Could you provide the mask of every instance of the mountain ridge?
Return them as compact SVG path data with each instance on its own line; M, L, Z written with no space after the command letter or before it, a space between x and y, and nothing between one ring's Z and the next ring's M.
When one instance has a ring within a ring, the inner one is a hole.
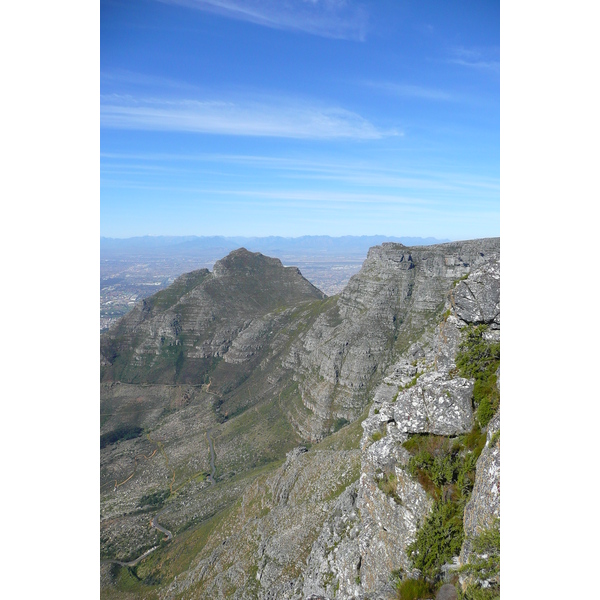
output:
M172 311L184 297L198 299L198 291L212 281L252 280L253 253L243 250L223 259L216 272L197 271L181 277L177 302L147 299L151 305L164 309L155 316L168 329L153 327L154 344L171 326L172 376L179 351L184 352L183 366L200 345L205 351L205 371L193 369L195 379L143 380L118 383L118 377L104 379L101 389L104 434L124 425L145 434L110 445L101 451L102 519L102 551L105 559L132 559L154 543L138 507L143 497L164 497L160 523L174 533L173 553L186 538L196 554L184 570L188 574L176 584L152 557L171 556L168 544L135 567L141 580L166 583L143 584L144 595L162 589L161 598L194 591L202 597L223 598L232 585L238 598L307 598L311 593L333 598L335 585L349 597L386 590L391 571L410 566L407 550L393 550L377 522L396 532L406 549L432 508L427 492L403 473L408 456L391 449L415 432L463 436L476 415L466 404L474 386L454 373L463 327L486 326L493 338L499 334L499 237L423 247L384 244L370 250L361 270L338 296L327 297L301 285L303 301L277 305L277 298L266 298L262 313L227 297L226 310L243 308L238 324L206 345L189 343L189 328L183 311ZM386 509L390 500L375 482L379 472L392 473L406 488L408 496L400 496L412 512ZM488 518L488 483L480 481L469 512L469 536ZM336 543L324 529L341 532L338 513L356 528L356 538L350 538L336 561L327 549ZM103 564L103 594L116 593L124 574ZM273 259L262 261L291 282L301 281L296 269ZM430 412L428 397L440 393L460 412ZM219 549L222 541L243 568L236 576ZM258 534L266 554L253 550L244 559L239 552ZM209 436L216 456L215 484L201 474L211 472ZM301 500L320 503L322 516L315 521ZM363 547L368 539L377 539L383 550L374 554ZM302 518L306 525L302 541L293 532ZM144 356L144 344L131 354L132 361ZM219 523L239 530L241 535L226 534ZM246 299L244 286L226 288ZM175 329L165 314L181 317ZM291 451L303 443L309 452ZM470 545L461 555L468 562ZM304 481L305 493L295 486ZM364 509L375 511L368 520ZM361 519L353 515L361 505ZM498 458L488 452L488 463ZM318 474L324 469L333 477Z

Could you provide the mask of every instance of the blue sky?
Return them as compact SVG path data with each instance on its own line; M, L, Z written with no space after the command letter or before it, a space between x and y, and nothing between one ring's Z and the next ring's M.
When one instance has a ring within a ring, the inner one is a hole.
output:
M500 129L500 2L463 1L243 0L102 0L100 17L101 57L101 235L112 237L144 235L362 235L429 236L464 239L499 235Z

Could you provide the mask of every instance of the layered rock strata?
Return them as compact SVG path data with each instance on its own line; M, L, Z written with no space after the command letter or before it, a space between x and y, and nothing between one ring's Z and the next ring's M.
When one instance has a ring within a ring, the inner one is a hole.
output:
M245 306L239 320L203 330L204 342L190 343L193 319L182 308L191 294L208 294L208 283L233 276L227 261L212 274L198 273L181 282L183 299L158 311L158 301L128 329L133 337L150 332L153 341L136 346L133 356L161 356L151 350L166 330L160 328L170 310L175 349L180 341L186 360L205 342L208 349L202 359L223 358L214 373L250 365L248 372L254 387L240 387L249 403L242 415L220 425L206 400L226 396L212 378L201 387L164 387L174 409L189 412L189 423L176 418L179 412L160 417L163 437L129 441L132 456L166 448L168 455L189 463L176 444L161 446L157 443L183 435L201 439L204 459L189 472L209 471L207 431L213 431L220 470L216 487L203 480L187 484L170 503L169 528L185 530L188 503L207 526L206 540L183 572L159 588L159 597L268 598L303 600L310 598L387 598L394 594L392 572L416 575L406 551L434 503L420 483L406 472L409 455L402 445L413 434L455 436L468 432L473 424L473 381L457 376L456 358L465 325L486 324L488 339L499 340L500 326L498 240L477 240L416 249L389 243L371 250L362 270L339 297L325 299L302 283L297 305L264 299L260 310ZM256 421L262 425L276 407L307 441L322 440L320 444L290 452L281 468L247 481L232 477L232 487L227 489L227 469L243 469L227 455L239 451L251 462L254 430L243 430L236 424L261 410L258 396L267 408ZM478 533L499 511L499 414L488 425L487 444L477 464L475 487L465 513L465 538ZM198 501L228 489L228 512L214 509ZM371 406L351 447L344 447L344 441L357 426L356 420L367 405ZM136 469L147 478L148 494L157 458L151 463L140 462ZM138 577L150 580L160 575L149 562L137 568ZM117 388L106 385L106 398L117 408ZM167 461L159 475L165 482L176 475ZM217 306L212 299L204 308L199 323ZM140 412L139 423L148 426L152 412ZM466 541L460 559L469 561L470 549ZM204 412L202 425L193 417L199 406ZM290 287L297 290L297 277L290 271ZM172 543L173 552L182 552L176 535ZM324 436L348 421L352 422L329 437ZM108 483L115 465L106 463ZM110 498L104 512L114 516ZM142 541L142 523L133 523ZM131 389L129 407L137 401ZM239 444L241 434L251 442ZM132 511L140 493L130 501ZM118 458L114 448L105 454ZM394 481L393 492L384 484Z
M328 433L327 424L339 417L350 421L355 420L372 398L373 391L391 364L440 316L446 296L456 282L477 268L499 258L499 243L497 239L484 239L425 247L407 248L399 244L384 244L371 249L361 271L351 278L343 292L326 306L308 331L297 340L284 360L285 366L291 370L299 384L303 402L313 416L300 426L303 434L310 439L320 439ZM469 279L469 285L456 286L454 302L459 319L471 322L475 319L493 322L498 312L496 305L487 301L485 294L497 295L498 282L483 270L476 279ZM491 280L493 284L491 291L487 286Z

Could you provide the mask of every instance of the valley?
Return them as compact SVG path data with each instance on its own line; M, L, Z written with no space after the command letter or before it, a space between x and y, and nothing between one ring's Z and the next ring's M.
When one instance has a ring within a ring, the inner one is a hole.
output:
M385 243L371 248L361 267L338 294L327 295L310 283L296 267L284 267L281 261L241 247L207 267L188 271L159 292L138 302L101 337L101 545L101 589L103 598L394 598L402 582L427 577L436 582L452 560L469 565L475 538L499 519L499 238L420 246ZM460 516L456 537L427 563L417 557L430 517L443 506ZM460 575L465 592L479 580ZM494 577L488 587L495 593Z

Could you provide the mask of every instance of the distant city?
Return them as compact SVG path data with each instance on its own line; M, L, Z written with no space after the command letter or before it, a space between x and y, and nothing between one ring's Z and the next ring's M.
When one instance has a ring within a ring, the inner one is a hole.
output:
M307 236L296 238L268 237L258 238L231 237L160 236L147 236L125 239L101 238L100 330L104 331L133 308L136 303L167 287L181 274L203 268L211 270L215 262L240 247L280 259L285 266L297 266L304 277L329 296L340 293L351 277L359 271L370 247L386 242L402 243L407 246L427 245L448 242L448 239L410 237L354 236L333 237L325 236Z

